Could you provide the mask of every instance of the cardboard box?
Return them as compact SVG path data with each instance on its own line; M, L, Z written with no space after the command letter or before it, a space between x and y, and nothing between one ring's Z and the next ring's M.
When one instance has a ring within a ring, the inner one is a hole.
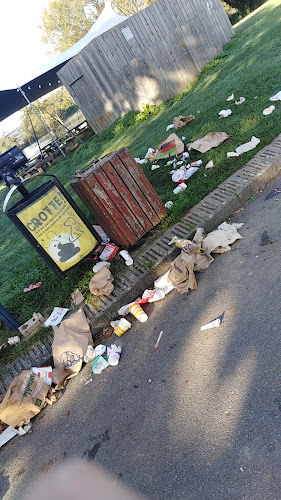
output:
M35 332L39 327L44 326L44 324L45 318L39 313L33 313L33 314L32 318L25 323L19 327L19 330L24 337L28 337L31 333Z

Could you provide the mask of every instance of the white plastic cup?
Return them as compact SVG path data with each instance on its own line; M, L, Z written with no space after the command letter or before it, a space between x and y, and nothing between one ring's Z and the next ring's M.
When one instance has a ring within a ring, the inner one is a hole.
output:
M127 250L123 250L119 252L119 254L124 260L126 265L129 266L133 264L133 260L128 251Z
M167 201L169 202L166 202L164 206L168 209L169 209L173 206L173 202L171 201Z
M107 350L108 364L111 366L117 366L119 362L122 350L122 347L120 346L112 345L108 347L107 346Z
M9 340L7 341L10 346L14 345L20 342L20 338L19 336L15 336L7 339Z
M131 323L124 318L122 318L119 322L117 326L115 327L114 332L116 335L120 337L121 336L132 326Z
M130 305L129 308L130 313L134 316L142 323L147 321L148 317L139 304L134 303Z

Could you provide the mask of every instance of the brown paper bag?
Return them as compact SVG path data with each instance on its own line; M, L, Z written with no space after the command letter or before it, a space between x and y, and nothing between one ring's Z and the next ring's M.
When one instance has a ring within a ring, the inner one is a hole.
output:
M45 402L46 396L50 388L40 377L31 371L25 369L19 376L15 377L10 385L6 394L0 406L0 419L7 424L13 427L21 426L29 423L31 418L40 412Z
M182 128L184 126L191 121L195 119L194 115L188 115L190 116L186 116L174 117L173 119L173 123L176 129Z
M204 153L210 150L211 149L216 147L229 138L230 136L224 132L210 132L202 138L199 139L194 142L188 146L188 151L192 150L193 149L198 151L202 153Z
M114 289L114 285L113 284L114 278L109 270L108 266L104 265L91 279L89 285L90 292L94 295L103 295L108 296L112 293Z
M63 370L61 371L62 381L66 378L70 378L78 374L81 369L84 355L85 355L88 345L93 345L92 335L84 312L81 307L79 310L75 312L68 318L62 321L60 325L53 328L55 334L52 346L53 357L55 369L62 368ZM60 382L60 380L56 380L56 384ZM56 370L54 375L59 373Z
M190 262L186 262L183 258L181 253L173 262L167 278L167 281L173 285L177 290L180 294L187 293L189 289L193 290L197 288L197 284L193 269L194 269L194 263L195 255L190 256Z

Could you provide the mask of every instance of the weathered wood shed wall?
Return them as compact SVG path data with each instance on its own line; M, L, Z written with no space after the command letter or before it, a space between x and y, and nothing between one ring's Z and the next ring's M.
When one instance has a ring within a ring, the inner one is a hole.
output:
M158 1L94 39L61 69L58 73L60 79L70 93L96 133L103 131L120 116L130 110L142 109L142 103L157 104L172 97L186 87L204 66L220 53L224 44L232 38L234 32L227 15L220 0L158 0Z

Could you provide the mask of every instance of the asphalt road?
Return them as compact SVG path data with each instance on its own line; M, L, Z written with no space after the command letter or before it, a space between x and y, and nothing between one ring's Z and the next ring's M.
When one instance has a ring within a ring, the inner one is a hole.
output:
M281 176L230 220L245 223L240 232L245 238L233 244L231 252L216 256L215 261L205 273L198 274L198 290L181 296L174 290L161 302L144 306L150 318L146 324L134 323L132 329L120 339L124 351L118 367L110 367L88 384L83 385L90 375L89 365L68 384L65 394L55 405L44 410L36 421L31 434L15 438L1 450L0 483L1 498L8 500L22 500L24 491L33 478L46 471L55 463L70 457L86 457L105 468L151 500L281 500L280 462L281 458L281 356L280 271L281 265L280 242L280 214L281 194L265 201L265 196L273 187L281 186ZM225 310L224 322L219 328L200 332L200 326L219 316ZM164 333L158 351L154 352L153 347L161 329Z

